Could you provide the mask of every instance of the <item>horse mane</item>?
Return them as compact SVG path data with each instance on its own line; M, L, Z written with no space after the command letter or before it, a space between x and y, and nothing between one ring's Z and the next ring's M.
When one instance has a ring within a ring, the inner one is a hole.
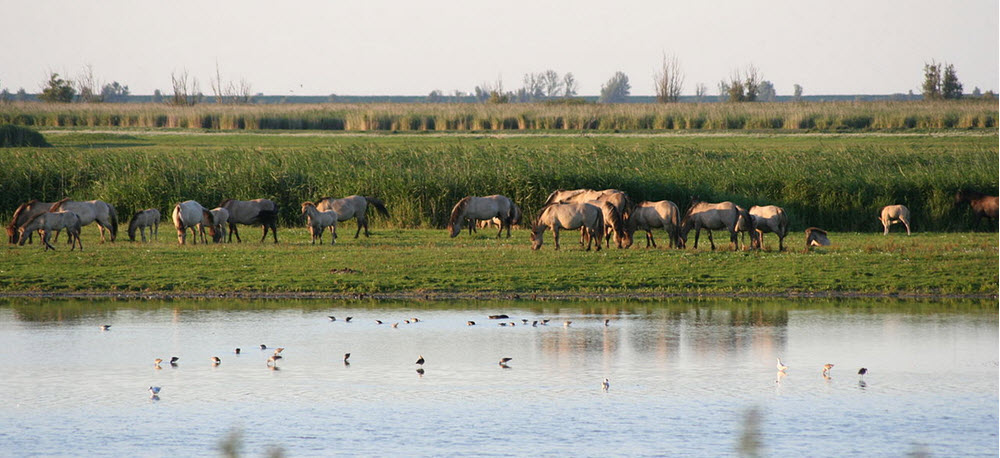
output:
M454 206L450 216L448 227L455 227L456 223L460 223L462 218L468 205L471 200L472 196L467 196L462 199Z
M128 232L129 239L134 241L135 237L135 233L138 222L137 221L138 217L143 214L147 210L140 210L135 213L132 218L129 225Z
M696 196L692 196L690 202L689 207L686 211L681 221L681 226L684 226L690 218L692 214L695 207L701 202Z
M314 202L310 201L306 201L301 204L302 207L309 205L316 207L316 205Z
M43 212L35 215L34 215L26 221L21 225L22 227L28 225L38 218L47 213L48 212Z
M214 226L215 224L215 220L214 216L208 209L202 208L203 216L203 218L207 218L210 222L210 226Z
M40 202L36 199L32 199L27 202L22 204L16 209L14 213L11 221L7 227L9 234L11 230L12 231L17 229L17 225L16 223L22 212L26 211L28 207L34 204Z
M234 199L228 198L226 199L225 199L217 206L220 207L224 207L229 203L232 201L234 201Z
M67 197L55 203L51 206L49 210L50 212L54 212L59 211L59 208L66 202L70 200L71 199Z

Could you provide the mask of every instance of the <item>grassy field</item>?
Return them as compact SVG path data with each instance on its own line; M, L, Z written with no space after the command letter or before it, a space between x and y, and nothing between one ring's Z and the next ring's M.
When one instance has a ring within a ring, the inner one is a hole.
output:
M886 237L872 233L831 233L834 246L804 252L801 233L792 234L786 252L760 251L643 249L583 251L568 233L560 251L554 251L550 236L540 251L530 251L527 230L517 231L511 239L496 240L485 233L449 238L444 230L411 230L377 228L371 238L354 239L343 234L336 245L311 246L305 228L285 228L280 231L281 244L259 243L178 246L172 228L163 225L159 241L147 244L122 241L100 245L95 227L84 228L85 252L71 251L60 241L57 252L44 252L38 245L1 248L0 293L47 292L228 293L375 293L507 295L668 294L763 294L855 293L995 296L998 292L998 246L996 233L918 233L908 237L895 232ZM767 238L769 247L777 244L774 238ZM260 235L255 229L244 233Z
M637 201L669 199L685 207L692 194L709 201L729 200L745 206L775 204L787 209L793 230L813 226L842 231L868 231L880 228L875 215L883 205L899 203L909 206L918 231L968 230L974 223L967 208L955 208L953 194L961 188L995 193L998 186L998 138L995 130L973 133L952 130L920 135L837 134L619 135L538 135L516 136L462 135L341 135L274 133L72 132L46 133L54 148L11 148L0 154L0 217L7 221L17 205L32 198L51 202L66 197L84 200L99 198L115 205L123 222L136 210L157 206L166 216L175 203L192 198L212 208L225 198L271 198L280 204L283 224L299 224L299 203L324 196L369 195L385 200L392 217L378 223L397 228L437 228L445 226L452 205L466 195L504 194L516 201L530 218L552 190L586 187L623 189Z
M0 123L45 127L121 127L242 130L295 129L353 131L588 131L639 130L643 131L710 130L809 130L831 131L854 130L968 129L996 129L998 120L997 100L968 99L960 101L744 103L613 104L349 104L241 105L202 104L195 106L173 106L162 104L63 104L29 103L0 104Z

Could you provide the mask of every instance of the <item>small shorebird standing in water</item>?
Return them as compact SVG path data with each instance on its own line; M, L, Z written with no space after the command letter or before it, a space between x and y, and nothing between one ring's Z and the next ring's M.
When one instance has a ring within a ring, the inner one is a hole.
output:
M169 362L171 366L176 366L179 359L179 357L173 356L172 358L171 356L170 362Z
M862 380L867 373L868 373L868 369L863 367L859 369L858 374L859 375Z
M471 321L467 321L467 326L475 326L476 324L475 322L470 320Z
M344 356L343 361L345 365L349 365L348 359L350 358L351 354L352 353L345 353Z
M264 344L260 344L260 346L259 346L261 350L263 350L267 349L267 346Z
M510 367L506 364L513 359L510 357L504 357L500 359L499 364L502 368L507 368Z
M241 354L241 350L238 346L237 349L236 347L234 353L238 355Z
M570 326L572 323L573 322L568 320L564 322L564 327L570 327Z
M148 389L151 395L151 399L157 400L159 399L158 395L161 390L161 387L157 386L150 386Z
M328 316L329 320L332 322L333 322L337 321L335 316Z
M276 366L276 361L283 358L283 357L277 354L274 354L268 358L266 365L269 366Z
M823 365L823 369L822 372L825 376L829 376L830 371L831 371L834 366L834 364L828 364L830 363Z
M607 391L608 391L610 386L609 379L607 378L605 378L601 385L602 385L602 390Z
M423 365L425 361L424 357L421 354L418 359L415 363L415 364L419 365Z
M274 350L274 355L277 355L281 353L286 348L282 347L279 347Z
M160 364L163 360L160 358L156 358L154 361L154 367L159 369L160 368Z
M102 331L106 331L110 330L111 325L107 324L100 326L100 330Z
M417 369L416 370L416 371L419 377L421 377L424 375L425 371L422 367Z
M212 357L211 360L212 361L214 366L217 366L222 363L220 358L216 356L217 357Z
M345 322L350 322L353 318L354 317L349 316L345 318Z
M378 325L380 325L384 323L380 320L375 320L375 323Z
M779 372L785 372L788 368L788 366L783 364L780 359L780 357L778 357L776 366Z
M611 319L605 319L604 322L604 326L609 326L610 320Z

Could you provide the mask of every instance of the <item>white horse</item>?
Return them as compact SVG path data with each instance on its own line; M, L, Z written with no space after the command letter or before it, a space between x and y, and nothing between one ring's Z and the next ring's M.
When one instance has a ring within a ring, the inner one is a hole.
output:
M49 212L70 211L78 215L83 226L89 225L91 223L96 221L100 229L102 244L105 240L105 229L110 233L110 241L114 242L117 236L118 226L118 221L117 214L114 207L110 204L99 200L85 201L73 201L67 198L53 204Z
M477 220L491 220L498 217L501 225L496 238L500 238L505 227L507 231L507 238L510 238L510 226L519 222L519 211L510 199L501 195L492 195L483 197L473 196L468 196L462 199L453 207L448 226L451 237L456 237L461 231L461 225L467 219L473 220L473 224L470 224L470 233Z
M737 228L740 223L741 213L733 202L709 203L693 200L691 205L681 222L680 239L686 244L688 234L694 228L696 232L693 248L697 249L701 229L708 229L708 237L713 251L715 248L711 230L726 229L730 234L730 240L734 248L738 245Z
M322 237L326 227L330 227L332 236L331 245L335 244L336 236L336 228L338 220L338 214L333 210L319 211L314 203L308 201L301 204L302 215L307 218L307 225L310 231L312 244L315 244L317 239L322 246Z
M83 250L82 243L80 239L80 233L82 225L79 216L72 212L66 211L58 212L44 212L33 217L19 228L19 245L24 245L30 234L35 231L41 230L43 243L45 245L44 250L55 249L49 242L52 232L56 231L65 230L69 238L69 242L72 246L71 251L79 244L81 251Z
M354 195L338 199L327 197L320 199L316 206L319 211L333 210L337 213L339 222L347 221L352 218L356 218L358 227L354 238L358 238L363 227L366 238L370 236L368 228L368 220L366 214L368 205L374 206L378 213L385 217L390 216L383 202L376 198L368 196ZM331 226L331 232L335 229Z
M134 214L130 222L128 230L128 234L130 241L135 241L136 230L140 234L142 242L148 242L145 233L147 227L150 234L150 241L155 235L158 239L158 228L161 218L160 212L157 209L151 208L150 209L142 210Z
M910 212L907 207L900 205L889 205L882 208L879 219L885 229L883 235L888 235L890 226L900 221L905 226L907 235L911 235L910 224Z
M187 229L191 228L193 239L193 244L197 243L198 234L197 229L203 222L208 221L210 226L214 220L210 211L206 209L197 202L193 200L189 200L175 205L172 216L172 220L177 231L179 244L185 245Z

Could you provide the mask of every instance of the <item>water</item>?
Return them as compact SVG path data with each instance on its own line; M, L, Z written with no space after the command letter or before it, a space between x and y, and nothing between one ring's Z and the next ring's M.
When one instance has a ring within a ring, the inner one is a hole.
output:
M196 301L144 302L0 300L0 449L4 455L217 455L220 442L236 431L243 453L259 456L278 449L291 456L340 455L737 455L742 437L758 438L761 455L899 456L914 452L953 456L998 455L998 318L994 302L953 303L836 301L686 301L614 303L513 302L403 303L302 301L270 302ZM267 367L266 358L279 346L286 348L276 370ZM486 315L505 312L517 326L500 327ZM551 318L549 326L523 326L521 319ZM774 367L778 356L790 367L782 378ZM829 380L819 374L824 363L835 363ZM161 386L160 400L150 400L150 385ZM421 377L414 362L421 354L427 360ZM856 372L862 366L870 369L862 385ZM507 369L498 366L500 357L513 357ZM752 408L759 412L759 423L747 419ZM603 378L610 378L610 391L600 389ZM181 358L176 368L167 363L172 355ZM165 359L158 370L152 360ZM350 351L350 366L341 360Z

